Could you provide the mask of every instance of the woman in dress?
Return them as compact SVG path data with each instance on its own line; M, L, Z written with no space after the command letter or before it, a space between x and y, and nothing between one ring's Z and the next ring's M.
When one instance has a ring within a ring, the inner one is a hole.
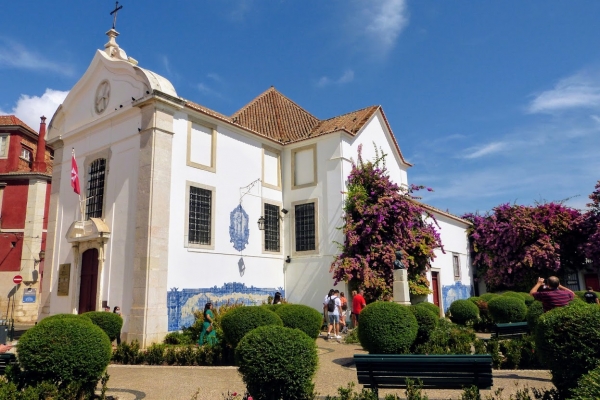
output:
M216 331L215 331L213 323L214 323L214 316L212 303L208 302L205 306L203 314L203 322L202 329L198 343L201 346L205 344L213 345L217 343Z

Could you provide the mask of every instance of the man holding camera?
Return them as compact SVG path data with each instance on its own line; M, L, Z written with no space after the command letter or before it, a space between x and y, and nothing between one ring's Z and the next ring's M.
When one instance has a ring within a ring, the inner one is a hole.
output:
M566 306L570 301L574 299L574 292L567 288L561 285L559 279L555 276L551 276L548 280L548 286L544 285L544 278L539 278L535 286L531 289L530 294L537 300L542 301L544 313L554 308ZM539 290L541 286L544 290Z

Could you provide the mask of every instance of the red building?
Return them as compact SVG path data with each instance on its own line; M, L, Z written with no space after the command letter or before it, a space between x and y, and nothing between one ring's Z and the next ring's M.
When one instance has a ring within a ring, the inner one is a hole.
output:
M13 115L0 116L0 318L14 318L20 322L36 321L37 317L43 272L49 201L51 185L53 151L45 142L46 127L45 117L41 117L39 133ZM12 279L19 274L22 278L22 283L16 286Z

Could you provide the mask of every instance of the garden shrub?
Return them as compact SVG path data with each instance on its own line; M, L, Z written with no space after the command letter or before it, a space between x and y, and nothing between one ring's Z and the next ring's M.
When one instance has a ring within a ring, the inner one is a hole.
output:
M529 327L529 331L534 335L535 331L539 317L544 313L543 309L543 305L541 301L536 300L529 306L527 311L526 318Z
M144 360L147 364L152 365L162 365L165 360L165 353L166 345L161 343L152 343L146 350L144 356Z
M507 291L500 294L501 296L505 296L518 298L524 300L520 293L519 293L512 291Z
M260 305L263 307L273 312L277 312L278 309L287 304L281 303L279 304L266 304Z
M597 367L581 377L578 382L577 387L572 390L570 399L575 400L579 400L600 399L600 366Z
M222 316L221 322L224 338L234 349L244 335L250 331L260 326L273 325L283 326L283 322L279 316L265 307L259 306L236 307Z
M489 311L487 302L481 298L477 298L473 297L468 300L473 301L472 299L479 299L474 301L479 310L479 319L473 324L473 328L477 331L483 332L490 331L492 327L493 323Z
M420 307L424 307L432 311L435 315L439 317L440 315L440 310L438 306L432 303L426 302L420 302L422 303L418 303L414 306Z
M93 322L88 318L82 317L82 315L76 314L64 313L62 314L57 314L50 316L46 317L40 321L37 325L56 320L62 320L69 319L69 320L73 319L82 320L87 322L89 323Z
M239 370L248 391L255 400L287 399L314 399L314 385L312 380L316 372L318 361L316 342L301 330L272 325L258 327L243 337L236 349L236 358L239 366Z
M504 296L500 296L493 299L488 302L488 308L493 321L496 323L500 323L521 322L525 320L527 312L527 308L524 301L520 297Z
M414 346L413 353L418 354L471 354L471 348L475 341L476 337L473 330L460 325L455 324L445 319L440 319L438 325L430 334L429 340L425 343ZM362 326L362 319L358 329Z
M186 334L181 332L175 331L176 332L171 332L166 335L163 341L163 343L171 345L182 345L193 344L192 340L191 335Z
M418 324L415 317L408 307L392 302L375 302L368 305L361 311L360 318L360 323L358 329L358 337L363 348L372 354L402 354L408 352L416 338L418 330Z
M409 308L415 317L417 321L418 327L417 336L414 343L415 344L425 343L429 338L430 334L437 326L440 319L438 315L434 314L430 309L426 307L410 306Z
M133 340L131 343L123 342L117 346L114 352L112 357L112 361L116 363L127 364L139 364L143 362L143 355L140 350L140 345L137 340Z
M522 299L524 300L527 307L529 307L535 300L533 296L528 293L522 292L520 292L517 294L521 295Z
M27 385L36 384L47 381L57 384L61 389L73 384L81 385L80 389L81 393L93 393L95 387L105 371L111 359L111 344L107 335L101 328L93 324L86 318L55 318L39 324L26 331L21 337L18 344L18 362L22 371L20 379Z
M455 323L463 325L473 322L477 320L479 316L479 308L472 302L468 300L463 299L453 301L449 308L450 319Z
M319 335L323 321L323 316L320 312L313 308L305 305L297 304L278 304L275 312L281 319L284 327L286 327L299 329L315 340Z
M576 296L576 297L582 300L586 300L584 298L584 294L588 291L576 291L574 292ZM598 297L599 299L600 297L600 292L595 292Z
M479 297L485 301L488 302L494 298L498 297L499 295L495 293L485 293L479 296Z
M600 307L593 305L584 305L580 306L570 306L553 309L539 317L535 337L536 350L544 366L551 371L553 383L562 395L566 397L568 391L576 386L579 378L597 366L600 354Z
M123 320L120 315L115 313L100 311L93 311L85 313L81 315L90 319L93 323L101 328L108 336L111 342L117 339L118 336L120 336L121 330L123 324Z
M478 301L482 301L482 299L478 296L473 296L467 299L475 304L477 304Z

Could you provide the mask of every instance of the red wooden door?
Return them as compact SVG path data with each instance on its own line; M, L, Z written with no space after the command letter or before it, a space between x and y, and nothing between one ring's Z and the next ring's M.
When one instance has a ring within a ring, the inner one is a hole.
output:
M81 277L79 299L79 306L78 310L79 314L96 310L97 285L98 277L98 249L89 249L83 253L82 258Z
M585 288L590 287L595 291L600 291L600 283L599 278L597 274L587 274L584 276L585 284Z
M439 294L438 277L438 272L436 272L432 271L432 283L433 296L434 304L438 306L439 308L440 304Z

